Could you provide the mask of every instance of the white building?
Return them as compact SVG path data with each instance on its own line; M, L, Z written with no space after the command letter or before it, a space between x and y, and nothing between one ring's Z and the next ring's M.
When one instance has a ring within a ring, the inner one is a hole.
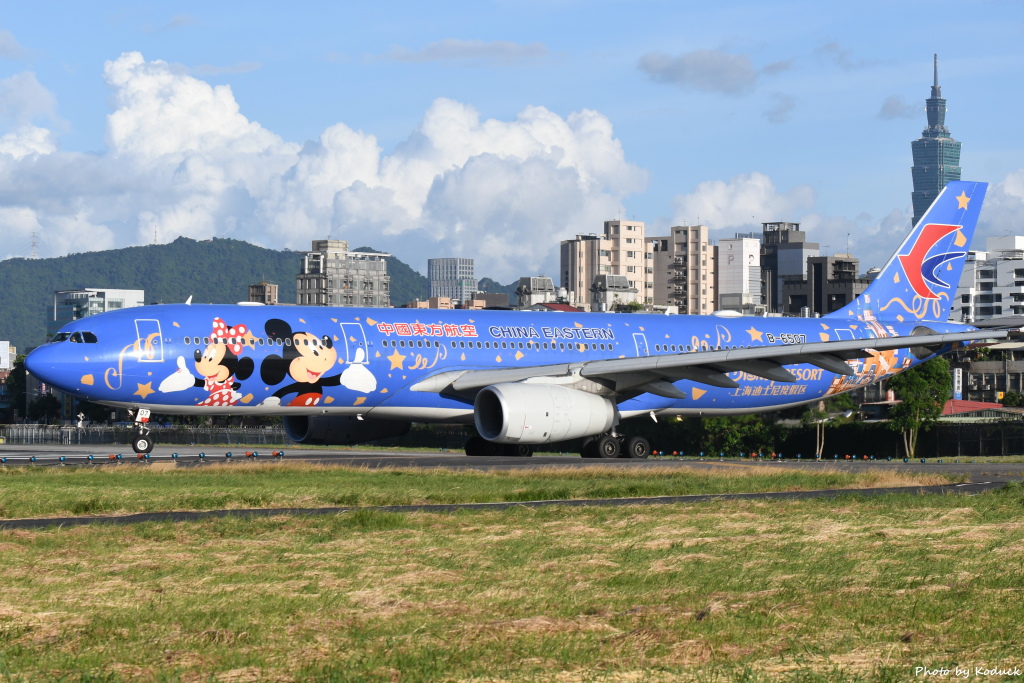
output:
M763 304L762 296L761 259L761 241L755 238L743 237L720 239L717 246L718 254L716 264L718 279L718 308L722 310L745 311L752 311Z
M54 291L52 308L49 312L47 323L47 332L50 337L67 323L92 315L105 312L144 305L145 290L85 288L84 289Z
M971 322L1011 315L1024 315L1024 236L1003 236L986 238L986 251L969 251L953 305L952 320Z
M428 260L428 278L431 297L445 297L457 302L466 302L473 299L473 295L477 290L478 284L474 274L474 260L470 258L433 258Z

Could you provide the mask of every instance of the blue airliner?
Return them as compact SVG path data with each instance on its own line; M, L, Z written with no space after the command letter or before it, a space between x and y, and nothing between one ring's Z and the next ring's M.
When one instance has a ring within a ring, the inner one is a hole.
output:
M479 434L465 444L469 455L531 455L533 446L583 437L584 457L646 457L650 445L642 438L622 435L620 421L638 416L725 415L770 411L812 402L882 380L968 341L1005 336L1005 332L946 322L988 184L956 181L949 184L864 293L844 308L821 318L804 318L486 311L239 305L163 305L119 310L74 321L27 357L27 368L39 379L81 399L131 409L137 416L133 449L149 453L154 443L145 422L150 413L197 415L281 415L289 438L301 444L352 444L403 434L412 422L474 424Z

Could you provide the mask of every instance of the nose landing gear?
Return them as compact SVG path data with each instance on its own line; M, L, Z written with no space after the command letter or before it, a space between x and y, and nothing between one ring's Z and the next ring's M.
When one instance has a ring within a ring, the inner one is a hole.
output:
M150 433L150 429L148 425L150 414L150 410L141 408L134 412L134 423L132 435L132 447L135 453L140 454L147 454L151 452L154 446L154 441ZM133 411L129 411L129 415L133 415Z

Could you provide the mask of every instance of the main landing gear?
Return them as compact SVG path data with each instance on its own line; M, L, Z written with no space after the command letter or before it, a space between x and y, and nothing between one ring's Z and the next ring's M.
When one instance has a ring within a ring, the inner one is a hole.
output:
M636 436L632 437L627 437L619 435L606 434L584 438L580 451L582 458L617 458L646 459L650 453L650 444L645 438Z
M154 446L154 440L150 434L150 430L148 424L150 413L149 409L138 409L134 416L134 422L131 445L135 453L140 454L147 454L151 452ZM133 412L129 411L129 416Z

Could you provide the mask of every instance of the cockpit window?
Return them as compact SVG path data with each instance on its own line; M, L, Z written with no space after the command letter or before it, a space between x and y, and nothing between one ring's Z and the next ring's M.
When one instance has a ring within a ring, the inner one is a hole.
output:
M82 334L85 343L98 343L98 339L94 333L85 330Z
M71 334L66 332L62 332L57 334L51 339L51 343L57 343L66 341L70 338Z
M73 332L69 340L74 343L84 343L80 332Z

